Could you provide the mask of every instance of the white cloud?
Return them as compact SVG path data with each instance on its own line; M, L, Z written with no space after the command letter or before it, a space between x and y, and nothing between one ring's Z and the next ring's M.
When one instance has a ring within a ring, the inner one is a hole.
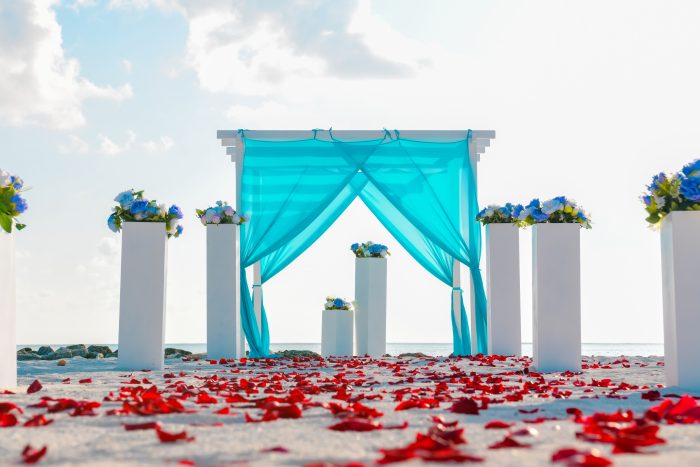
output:
M114 156L125 153L137 148L140 148L149 153L163 153L168 151L174 146L175 142L173 138L169 136L162 136L157 139L139 142L136 133L132 130L127 130L125 140L120 143L102 134L98 135L100 142L100 152L107 156Z
M89 150L89 144L79 137L75 135L69 135L67 143L62 143L58 145L58 149L59 153L64 154L86 154Z
M132 97L133 93L129 83L117 87L96 85L81 75L78 60L66 57L62 45L61 27L58 23L53 8L56 0L23 0L3 3L0 7L0 84L0 120L15 126L36 125L60 129L69 129L79 127L85 123L85 117L82 111L82 104L85 99L94 98L120 101Z
M110 156L115 156L130 150L136 141L136 134L131 130L127 130L127 135L124 143L118 144L108 137L102 134L98 135L100 142L100 152L105 155Z

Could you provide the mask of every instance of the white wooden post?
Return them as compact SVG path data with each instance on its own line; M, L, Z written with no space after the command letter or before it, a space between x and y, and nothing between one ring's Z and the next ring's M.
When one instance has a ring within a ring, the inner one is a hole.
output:
M321 354L323 357L334 356L345 356L349 357L353 356L353 310L323 310L322 312L322 345Z
M13 388L17 386L16 314L15 257L15 248L14 233L8 234L0 230L0 389Z
M519 250L519 228L513 224L502 224L494 223L485 226L486 261L488 322L488 354L521 356L521 324Z
M581 299L580 276L580 235L581 227L577 224L556 224L546 223L533 226L532 236L533 328L533 365L538 372L577 371L581 369Z
M463 340L462 331L461 314L462 296L460 293L459 288L461 288L461 264L458 260L453 260L452 277L452 299L453 308L452 310L459 338Z
M164 222L124 222L122 231L121 274L118 357L118 368L129 370L162 370L164 366L164 344L166 300L167 246L168 240Z
M241 327L239 310L240 300L240 271L238 226L232 224L206 225L207 245L207 356L209 360L236 359L243 357L244 353L240 345L240 337Z
M472 277L471 276L471 270L468 273L469 280L466 282L469 284L470 308L470 324L471 344L472 354L475 355L479 353L478 346L478 338L476 312L475 289ZM478 174L477 167L480 157L477 149L477 145L475 139L470 142L469 154L470 156L470 163L473 175L473 178L478 200ZM465 218L464 220L465 224L471 221ZM464 231L467 231L466 226ZM479 224L479 230L481 227Z
M355 331L356 353L361 356L368 355L375 357L380 357L386 354L387 280L387 270L388 260L384 258L355 258Z
M236 139L235 153L231 156L232 161L235 165L235 180L234 199L232 204L239 215L243 214L241 211L241 193L242 183L243 165L245 146L239 136ZM239 340L239 348L241 356L245 356L246 346L246 338L242 328L242 324L240 296L240 260L241 256L240 245L240 240L236 244L236 249L235 253L238 260L236 280L234 287L238 291L237 300L237 316L238 328L237 333Z
M700 368L698 364L700 357L700 341L697 337L697 331L700 327L700 288L697 281L700 276L700 251L697 247L697 242L700 237L700 212L695 211L679 212L670 213L662 222L661 229L662 275L664 323L664 359L666 386L674 386L693 391L700 391Z

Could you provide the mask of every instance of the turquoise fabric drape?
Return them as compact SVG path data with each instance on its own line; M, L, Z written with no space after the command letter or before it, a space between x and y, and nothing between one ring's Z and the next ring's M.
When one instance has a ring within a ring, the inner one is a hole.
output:
M423 234L402 215L400 211L388 201L378 189L371 184L363 173L359 173L352 181L353 185L365 187L360 191L360 198L369 209L392 235L417 262L442 282L452 287L453 258ZM451 288L451 317L453 332L453 354L459 356L471 355L471 339L466 312L462 295L462 289L458 289L461 301L460 320L459 326L454 315L454 295Z
M260 260L262 283L274 276L317 240L358 195L393 235L413 257L437 278L450 285L452 278L452 257L469 266L475 288L478 342L479 352L486 352L486 305L479 267L481 243L480 229L474 217L478 211L475 181L469 161L469 139L444 144L385 137L381 139L356 142L313 139L294 141L264 141L245 139L245 152L241 191L241 211L251 216L251 221L241 227L241 251L242 323L253 357L269 355L269 330L264 306L259 330L253 308L253 300L244 268ZM471 354L468 322L462 301L459 327L451 310L456 355Z

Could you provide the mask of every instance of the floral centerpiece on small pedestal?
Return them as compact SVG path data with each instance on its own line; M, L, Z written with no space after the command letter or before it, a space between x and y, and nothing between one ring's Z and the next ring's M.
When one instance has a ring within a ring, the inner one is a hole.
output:
M524 226L533 225L532 243L533 247L533 365L538 371L547 372L556 371L579 370L581 365L581 297L580 264L580 229L592 227L589 217L573 200L560 196L542 202L535 198L518 213L518 219Z
M355 347L357 355L368 355L374 357L380 357L386 354L387 264L387 257L391 255L387 246L369 241L364 243L353 243L350 248L355 256L355 295L356 299L355 334Z
M485 226L488 333L488 353L498 355L515 355L520 356L522 352L520 286L519 243L519 228L520 221L517 216L523 209L522 205L507 203L503 205L490 205L479 212L476 219Z
M669 174L663 173L654 176L641 200L645 207L648 222L652 228L660 228L664 326L664 361L666 386L678 386L691 390L700 390L700 368L697 363L700 358L700 343L695 332L700 326L700 288L696 282L700 274L700 249L697 244L700 239L700 159L688 164L679 172Z
M242 331L239 311L240 295L240 282L239 225L247 221L249 217L240 215L224 201L217 201L215 206L204 209L197 209L196 214L202 224L206 226L207 247L207 357L213 360L241 358L245 356L245 338Z
M26 211L28 202L20 195L24 188L23 180L17 176L0 169L0 389L9 388L17 386L16 333L16 319L15 248L13 226L16 230L20 230L26 226L17 221L18 216Z
M323 357L332 356L353 356L353 311L351 303L341 298L333 297L328 296L322 314L322 338L321 353Z
M108 227L115 232L122 231L121 271L118 364L121 369L136 370L144 369L159 370L164 367L164 332L165 328L167 259L167 238L181 236L183 229L179 222L183 215L179 207L175 205L169 207L145 198L142 191L129 190L119 194L115 199L117 203L108 219Z

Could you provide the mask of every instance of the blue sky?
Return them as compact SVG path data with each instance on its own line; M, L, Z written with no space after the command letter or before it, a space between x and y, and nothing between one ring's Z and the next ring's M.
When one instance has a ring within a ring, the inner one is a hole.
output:
M169 243L167 342L203 342L205 334L204 231L197 225L193 210L232 196L233 167L215 138L215 130L239 128L302 129L312 128L495 129L498 137L479 165L481 203L527 200L564 194L577 200L593 214L594 230L582 232L583 340L589 342L661 342L662 332L658 234L646 228L638 196L653 173L678 168L698 155L699 10L695 3L638 1L604 2L540 1L324 1L26 0L0 4L0 167L23 176L30 187L26 229L18 237L18 342L116 342L118 315L119 238L104 225L116 193L128 188L144 189L158 201L180 204L187 214L185 236ZM362 206L356 203L307 254L267 284L265 297L274 342L310 342L320 340L320 307L326 294L353 295L353 262L347 248L353 241L370 239L393 246L389 284L389 340L396 342L449 342L449 291L412 261ZM522 232L523 339L530 340L531 322L529 232Z

